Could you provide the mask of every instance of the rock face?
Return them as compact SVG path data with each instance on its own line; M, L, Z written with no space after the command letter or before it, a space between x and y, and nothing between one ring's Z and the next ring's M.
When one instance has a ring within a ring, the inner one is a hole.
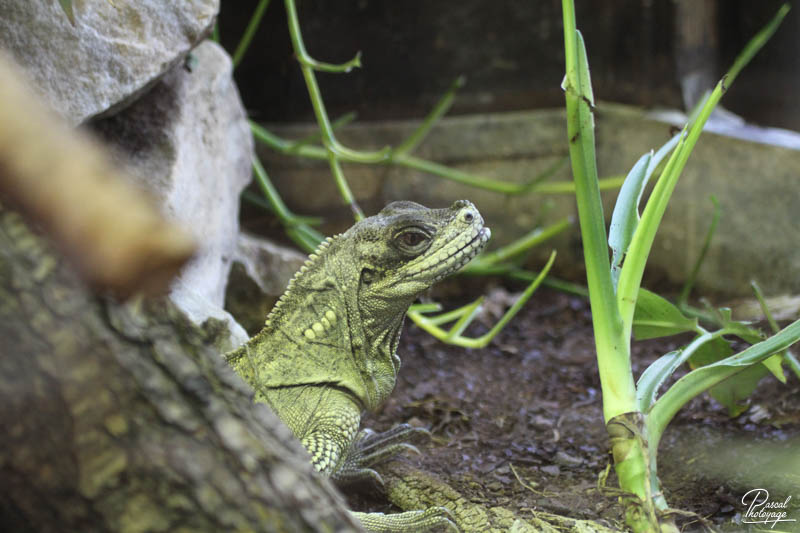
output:
M181 62L187 53L210 31L219 7L219 0L194 0L190 2L176 2L168 0L102 1L74 2L75 26L71 24L58 2L49 0L3 0L0 19L0 47L7 49L15 60L23 66L43 97L73 125L81 123L98 114L112 112L132 101L172 67Z
M121 113L93 124L95 131L116 149L118 157L141 182L159 198L167 215L182 222L193 232L200 245L200 252L173 284L172 299L198 324L210 316L225 320L231 325L234 344L246 340L246 333L222 308L226 281L235 252L238 229L239 194L250 180L253 143L243 107L233 81L231 60L214 42L207 41L196 48L186 62L175 67L146 94Z

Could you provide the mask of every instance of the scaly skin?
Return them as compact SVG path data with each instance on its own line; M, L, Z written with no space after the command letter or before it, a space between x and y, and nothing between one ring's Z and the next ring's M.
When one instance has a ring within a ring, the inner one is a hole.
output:
M341 483L369 477L381 483L380 476L369 467L412 447L402 441L419 431L404 425L379 435L368 430L358 431L362 412L378 408L393 390L400 364L396 351L404 318L409 305L433 284L460 269L482 249L491 235L478 211L470 202L462 200L445 209L430 209L408 201L390 203L377 215L360 221L343 234L324 241L296 275L268 317L265 328L243 346L225 356L233 367L255 390L255 400L265 402L285 422L310 453L315 468ZM422 511L411 511L392 515L355 513L367 531L392 533L429 531L442 526L458 531L446 509L436 507Z

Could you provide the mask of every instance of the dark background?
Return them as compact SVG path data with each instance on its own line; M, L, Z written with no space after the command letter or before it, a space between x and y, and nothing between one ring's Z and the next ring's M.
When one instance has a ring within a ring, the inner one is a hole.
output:
M435 0L380 1L376 0L298 0L298 11L307 50L318 61L345 62L361 49L363 67L348 74L317 74L331 117L355 110L362 120L422 117L459 74L467 76L467 86L459 92L452 114L543 108L564 105L560 85L564 70L561 2L554 0ZM702 72L710 85L723 74L744 45L774 14L782 2L771 0L756 2L745 0L624 0L605 2L576 0L577 22L586 39L596 99L653 107L683 108L680 78L693 69ZM250 115L258 121L299 121L313 118L306 90L291 48L282 1L272 0L254 41L235 75ZM738 79L723 101L724 106L756 123L800 130L800 110L794 101L798 79L800 10L794 9L773 38ZM222 0L219 21L222 43L232 53L258 0Z

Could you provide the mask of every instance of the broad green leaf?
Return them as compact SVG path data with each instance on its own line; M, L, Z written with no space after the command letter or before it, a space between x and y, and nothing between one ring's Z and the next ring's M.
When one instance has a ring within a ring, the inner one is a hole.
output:
M730 417L734 417L739 415L747 409L747 404L743 402L750 396L760 381L768 372L763 364L755 364L723 381L717 385L709 389L709 394L721 404L727 408ZM699 348L689 359L690 366L694 369L712 364L722 360L730 356L734 353L728 341L720 337Z
M682 361L682 350L675 350L664 355L648 366L640 377L636 385L637 401L642 412L646 413L656 400L657 393L659 388L668 377L673 374Z
M762 363L773 375L777 379L782 383L786 385L786 377L783 371L783 367L784 357L785 351L780 353L776 354L767 359Z
M677 145L680 135L675 135L654 154L652 150L640 158L628 174L620 190L611 219L608 242L613 254L611 268L611 273L613 284L616 289L621 263L627 251L639 222L640 218L638 209L644 189L649 179L665 156Z
M664 429L680 408L697 395L774 354L785 350L800 339L800 319L789 325L779 332L765 340L748 348L737 354L712 364L695 369L680 379L667 390L656 402L648 415L648 424L651 436L651 444L657 444Z
M697 319L685 317L677 307L662 297L644 288L640 288L633 319L633 333L636 340L641 340L668 336L689 331L697 331Z
M640 219L638 209L641 196L648 179L647 170L653 155L652 151L643 155L635 164L628 174L619 192L610 223L608 243L612 250L611 274L613 284L616 289L621 263Z

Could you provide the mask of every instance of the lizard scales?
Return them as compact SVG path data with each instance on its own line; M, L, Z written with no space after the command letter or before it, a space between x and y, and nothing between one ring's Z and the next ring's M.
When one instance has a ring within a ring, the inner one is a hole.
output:
M243 346L225 356L234 368L255 389L255 400L267 403L310 452L313 464L320 472L342 482L362 477L380 478L369 466L409 447L397 441L413 432L410 428L389 431L383 435L358 430L362 411L378 408L394 388L400 360L396 352L406 311L419 295L440 280L459 270L481 251L491 235L476 207L466 200L458 200L450 208L430 209L410 201L391 202L378 214L358 222L347 231L323 242L290 281L287 289L268 316L265 327ZM356 513L369 531L426 531L434 526L448 523L445 511L433 509L421 514L376 515ZM399 525L393 530L391 519Z

